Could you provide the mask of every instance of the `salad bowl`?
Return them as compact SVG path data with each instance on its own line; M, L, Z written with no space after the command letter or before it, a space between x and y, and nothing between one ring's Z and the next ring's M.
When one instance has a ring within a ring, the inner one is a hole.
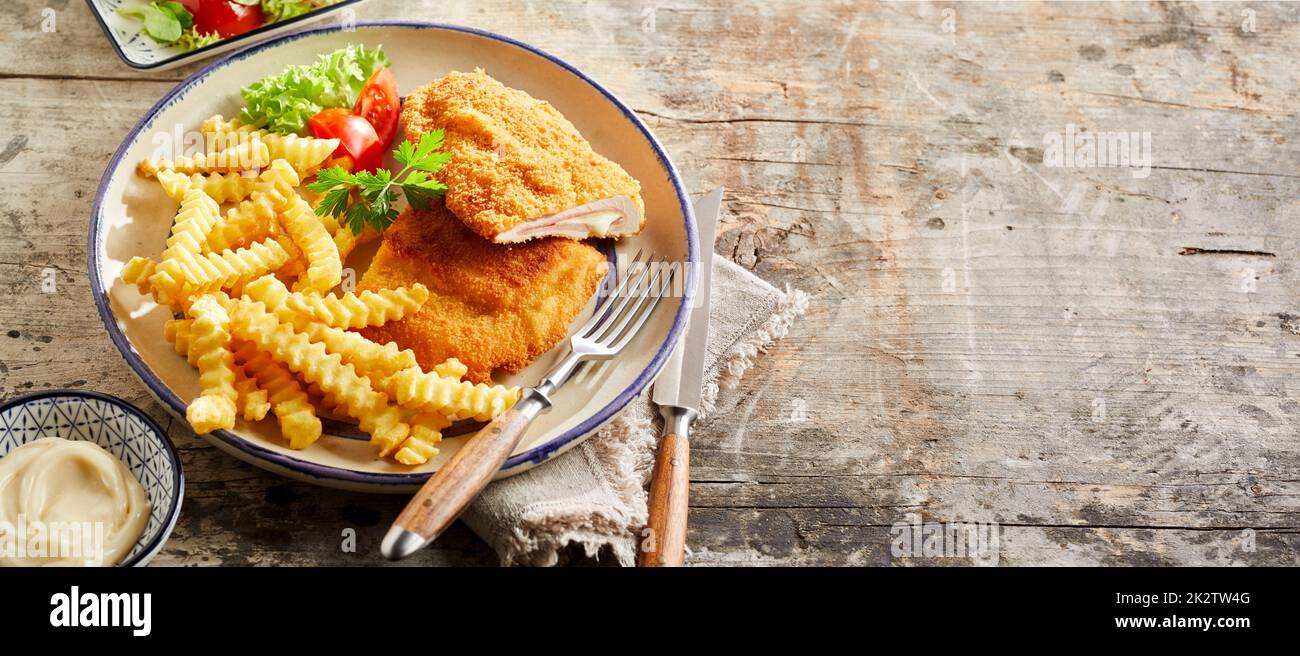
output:
M125 63L134 69L165 71L230 51L302 28L307 25L329 18L344 26L354 24L356 20L355 7L367 0L340 0L300 15L273 22L268 22L251 30L190 50L185 50L175 44L158 43L145 33L142 21L119 14L119 8L145 4L140 0L87 0L87 5L119 57Z

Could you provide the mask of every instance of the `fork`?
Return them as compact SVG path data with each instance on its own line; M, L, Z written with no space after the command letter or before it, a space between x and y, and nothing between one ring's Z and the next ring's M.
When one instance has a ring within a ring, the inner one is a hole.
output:
M666 266L668 261L651 255L642 260L642 250L635 255L617 288L594 311L590 320L570 337L566 354L534 387L523 390L521 397L511 408L495 418L457 452L424 484L399 515L383 539L380 549L384 556L393 560L405 558L435 540L463 511L491 480L518 444L534 419L552 406L550 396L571 377L579 365L587 361L611 359L619 354L634 338L670 287L676 274L676 267Z

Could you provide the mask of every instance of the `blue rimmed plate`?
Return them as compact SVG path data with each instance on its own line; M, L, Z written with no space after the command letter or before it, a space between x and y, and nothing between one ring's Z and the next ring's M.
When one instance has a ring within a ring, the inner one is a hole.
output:
M177 207L154 182L136 175L135 165L171 136L192 131L211 114L235 115L241 106L238 89L291 64L315 62L317 56L356 42L386 48L402 94L452 71L481 68L504 83L550 102L570 119L598 151L617 162L640 180L648 215L644 233L615 242L616 257L622 262L642 247L679 262L699 261L692 207L667 153L633 112L606 89L561 59L507 37L462 27L419 23L360 23L351 32L336 26L301 32L250 47L208 67L180 84L155 105L132 131L110 161L93 205L89 249L91 288L100 315L113 342L153 394L173 413L183 418L186 404L199 393L198 376L163 338L163 325L172 314L118 279L123 265L134 255L159 256ZM510 476L550 459L594 433L647 388L663 364L684 326L695 273L687 266L686 296L667 300L620 358L588 369L556 395L554 408L539 419L499 475ZM419 487L467 438L445 439L440 456L414 469L378 458L369 443L343 435L328 435L303 451L292 451L284 443L272 419L205 436L219 448L265 469L325 486L372 491L409 492ZM552 351L518 375L497 380L506 384L533 385L558 355ZM346 264L360 276L372 251L355 253Z
M51 437L93 442L123 461L143 486L151 504L150 517L144 532L119 567L143 567L160 551L178 519L183 497L183 472L178 456L163 430L148 416L127 402L105 394L75 390L53 390L20 397L0 404L0 459L17 448L35 440Z

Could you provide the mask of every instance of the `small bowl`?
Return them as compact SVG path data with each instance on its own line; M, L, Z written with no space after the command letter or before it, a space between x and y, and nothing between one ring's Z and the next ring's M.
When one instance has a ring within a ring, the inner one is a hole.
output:
M283 21L267 24L242 34L222 39L209 45L183 53L177 46L158 43L143 33L141 21L116 14L118 7L128 4L128 0L87 0L87 4L120 58L129 66L138 70L164 71L236 49L298 29L306 25L320 20L333 13L346 10L338 19L345 25L356 22L355 7L366 0L344 0ZM138 0L130 0L129 4L143 4Z
M183 496L183 471L178 455L162 429L149 416L125 401L105 394L78 390L53 390L15 398L0 405L0 459L22 445L43 438L52 437L93 442L122 460L144 487L151 504L151 514L146 528L134 547L117 566L122 567L143 567L157 554L171 533L178 518Z

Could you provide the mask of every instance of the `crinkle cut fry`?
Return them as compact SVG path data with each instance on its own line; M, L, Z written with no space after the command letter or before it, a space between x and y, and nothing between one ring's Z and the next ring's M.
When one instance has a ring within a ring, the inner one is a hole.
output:
M206 244L207 250L218 252L258 240L270 235L276 225L276 215L286 207L291 198L297 195L295 188L300 182L300 177L284 160L275 160L257 179L249 197L227 211L224 217L220 218L208 234ZM295 248L289 251L291 256L298 257Z
M240 363L234 365L234 387L237 393L236 406L246 421L261 421L270 409L267 391L259 388L255 379L248 376ZM190 365L197 367L197 352L191 349L193 319L175 319L167 321L164 327L164 336L167 341L172 343L177 354L185 357Z
M394 455L394 459L404 465L417 465L425 463L439 452L437 445L441 440L442 436L441 431L452 423L450 419L438 413L419 412L412 416L409 422L411 426L411 434L401 445Z
M171 170L188 175L196 173L225 173L264 168L271 160L269 149L260 139L253 139L238 146L213 153L199 152L191 156L183 156L174 160L149 158L139 163L137 169L142 175L153 177L161 170Z
M197 173L188 175L171 170L165 169L157 172L157 178L166 193L175 200L181 201L190 189L200 189L218 203L240 202L251 194L259 178L239 172L201 174Z
M509 388L498 385L475 384L424 372L416 366L404 370L386 379L382 383L386 389L390 389L398 403L404 407L432 412L437 412L456 419L472 418L481 421L490 420L513 405L519 398L519 387Z
M235 370L236 376L234 385L238 394L237 407L241 410L243 418L247 421L260 421L270 412L271 408L268 391L260 388L255 378L248 376L242 367L237 366Z
M402 464L410 466L424 464L439 453L438 445L442 439L441 428L432 428L418 424L413 418L411 434L393 456L396 461Z
M368 228L359 236L352 235L351 231L343 228L332 215L326 215L315 214L316 218L330 236L335 246L341 267L346 258L357 245L364 243L368 235L378 235L374 231ZM292 260L276 273L283 279L294 284L301 290L306 288L307 280L297 280L308 267L308 261L300 251L291 251Z
M305 200L295 196L290 201L279 217L281 225L293 240L306 259L306 271L299 281L305 289L325 293L340 283L342 276L342 262L332 236Z
M291 372L269 354L260 350L255 344L237 338L234 343L234 358L267 394L271 410L276 415L283 437L288 440L290 448L298 450L305 448L319 439L322 433L322 426L313 404L299 382Z
M148 278L156 271L157 262L147 257L134 256L125 264L121 273L121 277L124 283L135 285L141 295L153 295L153 290Z
M308 312L319 321L336 328L352 329L370 326L381 326L390 321L396 321L419 310L429 297L428 289L422 284L416 283L411 286L380 290L376 292L367 290L357 294L350 292L337 296L333 294L321 295L294 293L288 301L296 309Z
M198 354L196 359L200 374L201 395L190 402L185 416L195 431L201 434L220 429L229 429L234 427L238 394L234 386L235 376L233 354L230 349L229 316L221 303L211 296L204 296L195 300L190 309L195 318L190 327L190 350Z
M395 343L377 344L358 334L319 323L309 314L297 310L289 301L291 294L281 281L268 274L244 286L244 292L247 297L271 309L281 322L290 324L295 331L307 335L311 341L324 344L328 352L340 355L346 363L353 365L359 374L374 380L391 375L405 368L419 366L414 351L400 349Z
M433 373L443 378L448 378L458 380L462 379L468 372L468 367L457 358L448 358L447 360L433 367Z
M220 208L216 201L200 189L189 189L183 198L174 221L162 255L163 262L184 253L196 253L201 251L206 241L207 235L220 219Z
M349 417L345 408L331 395L323 390L317 384L310 384L306 386L306 392L316 406L319 413L328 418L343 421L348 421Z
M339 146L339 139L322 139L274 133L245 124L237 118L226 120L219 114L204 120L201 126L207 149L212 152L234 147L257 138L267 145L270 159L285 159L303 178L314 174Z
M232 210L223 224L217 204L199 190L191 188L182 204L161 263L148 279L158 301L173 306L184 305L188 296L225 287L232 287L254 275L279 268L291 255L282 247L290 241L255 243L246 249L202 253L204 246L219 245L232 227L244 230L240 221L230 219L239 211L248 216L264 218L268 226L273 221L276 209L285 205L290 195L297 197L293 187L298 183L298 177L287 164L277 161L259 178L253 196Z
M357 247L371 242L378 238L379 233L372 227L367 225L360 234L353 233L349 226L339 226L337 230L333 230L334 240L342 260L346 261L351 252Z
M200 190L191 189L186 193L175 218L162 255L161 263L151 267L134 259L130 264L135 264L137 269L130 272L132 276L142 275L148 267L147 285L160 303L171 305L177 303L184 294L184 280L177 274L177 260L197 255L200 251L207 234L218 219L220 207L213 200ZM141 281L137 278L137 287L142 288Z
M401 410L388 404L387 396L372 389L369 380L359 376L351 365L343 363L340 355L327 353L324 345L311 342L307 336L294 331L292 326L282 323L259 302L243 301L236 304L232 319L236 334L268 352L309 383L314 383L338 401L371 437L371 443L380 447L382 453L388 454L409 435L409 425L402 421Z
M331 327L345 329L382 325L387 322L401 319L407 314L418 310L428 298L428 290L420 282L408 287L363 292L359 295L349 292L340 297L334 294L322 295L312 292L291 292L280 279L268 280L258 279L252 289L258 297L253 300L263 301L268 307L276 307L277 312L282 318L291 314L303 320L311 319Z
M316 319L332 327L350 329L371 326L381 326L390 321L395 321L419 310L429 297L428 289L419 282L410 286L376 291L367 290L357 294L349 292L339 296L332 293L323 295L312 292L291 292L285 300L286 304L295 311L309 314ZM283 268L277 274L285 272Z
M180 289L172 298L183 303L185 297L223 289L238 293L242 285L255 278L276 270L290 258L280 241L268 239L237 250L225 250L220 253L186 254L176 259L163 262L150 281L155 289Z
M193 319L173 319L167 321L164 326L164 336L167 342L172 343L177 354L185 357L190 365L197 368L197 353L191 349Z

